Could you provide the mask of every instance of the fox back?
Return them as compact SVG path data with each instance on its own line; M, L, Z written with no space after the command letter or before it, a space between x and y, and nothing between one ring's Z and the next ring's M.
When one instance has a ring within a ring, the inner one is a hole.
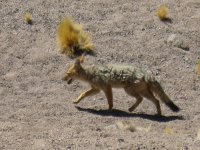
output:
M117 65L84 65L78 64L80 65L74 65L73 73L75 71L73 78L85 81L90 83L91 84L95 85L104 84L109 85L113 87L123 87L126 85L137 83L141 81L146 81L146 82L155 80L151 72L146 71L142 69L129 66Z

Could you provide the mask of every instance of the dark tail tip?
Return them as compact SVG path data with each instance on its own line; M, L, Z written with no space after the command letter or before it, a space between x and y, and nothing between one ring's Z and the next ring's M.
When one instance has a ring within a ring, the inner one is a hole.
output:
M174 102L170 102L165 104L173 111L176 112L180 111L180 108L173 103Z

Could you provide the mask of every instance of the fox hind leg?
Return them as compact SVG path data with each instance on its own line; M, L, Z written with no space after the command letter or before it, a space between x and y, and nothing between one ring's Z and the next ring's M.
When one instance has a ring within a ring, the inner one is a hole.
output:
M88 96L94 95L100 92L100 90L96 88L92 87L92 88L86 91L81 94L80 95L77 99L73 101L74 104L78 104L82 99Z
M134 111L139 105L142 101L144 99L139 95L131 95L134 96L136 98L136 102L128 109L130 113L131 112Z
M128 109L130 113L131 112L134 111L139 105L142 101L143 99L140 95L136 93L134 89L130 88L125 88L125 92L131 96L135 97L136 98L136 102Z
M156 107L157 111L157 114L160 115L161 115L161 110L160 103L155 97L151 91L147 89L146 91L145 89L145 91L141 93L141 95L148 99L152 101Z

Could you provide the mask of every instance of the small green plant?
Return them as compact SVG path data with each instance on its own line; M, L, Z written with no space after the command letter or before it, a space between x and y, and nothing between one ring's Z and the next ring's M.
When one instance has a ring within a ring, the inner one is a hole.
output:
M75 23L71 20L69 18L65 18L58 26L57 33L57 41L59 48L59 52L63 54L65 54L69 56L74 57L75 55L79 55L83 53L91 53L92 51L93 44L92 43L89 34L84 31L83 30L82 25Z
M159 19L163 21L168 19L168 9L166 5L161 5L158 9L156 13L156 14L159 18Z
M166 126L164 130L164 133L167 134L172 135L174 133L172 128L171 128L167 126Z
M32 15L29 13L25 13L24 18L25 22L29 24L32 24L33 23L32 19Z

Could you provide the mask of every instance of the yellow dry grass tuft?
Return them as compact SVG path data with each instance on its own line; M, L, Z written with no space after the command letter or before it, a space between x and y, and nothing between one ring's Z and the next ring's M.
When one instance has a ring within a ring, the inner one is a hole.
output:
M164 130L164 133L167 134L172 135L174 133L172 128L168 127L167 126Z
M200 129L198 129L197 134L197 139L200 140Z
M71 56L80 55L80 54L85 52L87 53L91 53L92 51L93 44L92 43L89 34L84 31L83 30L82 25L74 23L73 21L68 18L65 18L59 25L57 31L57 40L59 48L59 52L66 55Z
M161 5L158 9L156 13L156 14L159 18L160 20L164 20L168 19L168 9L166 5Z
M200 59L197 64L197 72L200 76Z
M29 13L25 13L24 18L25 22L29 24L32 24L33 20L32 22L32 15Z

